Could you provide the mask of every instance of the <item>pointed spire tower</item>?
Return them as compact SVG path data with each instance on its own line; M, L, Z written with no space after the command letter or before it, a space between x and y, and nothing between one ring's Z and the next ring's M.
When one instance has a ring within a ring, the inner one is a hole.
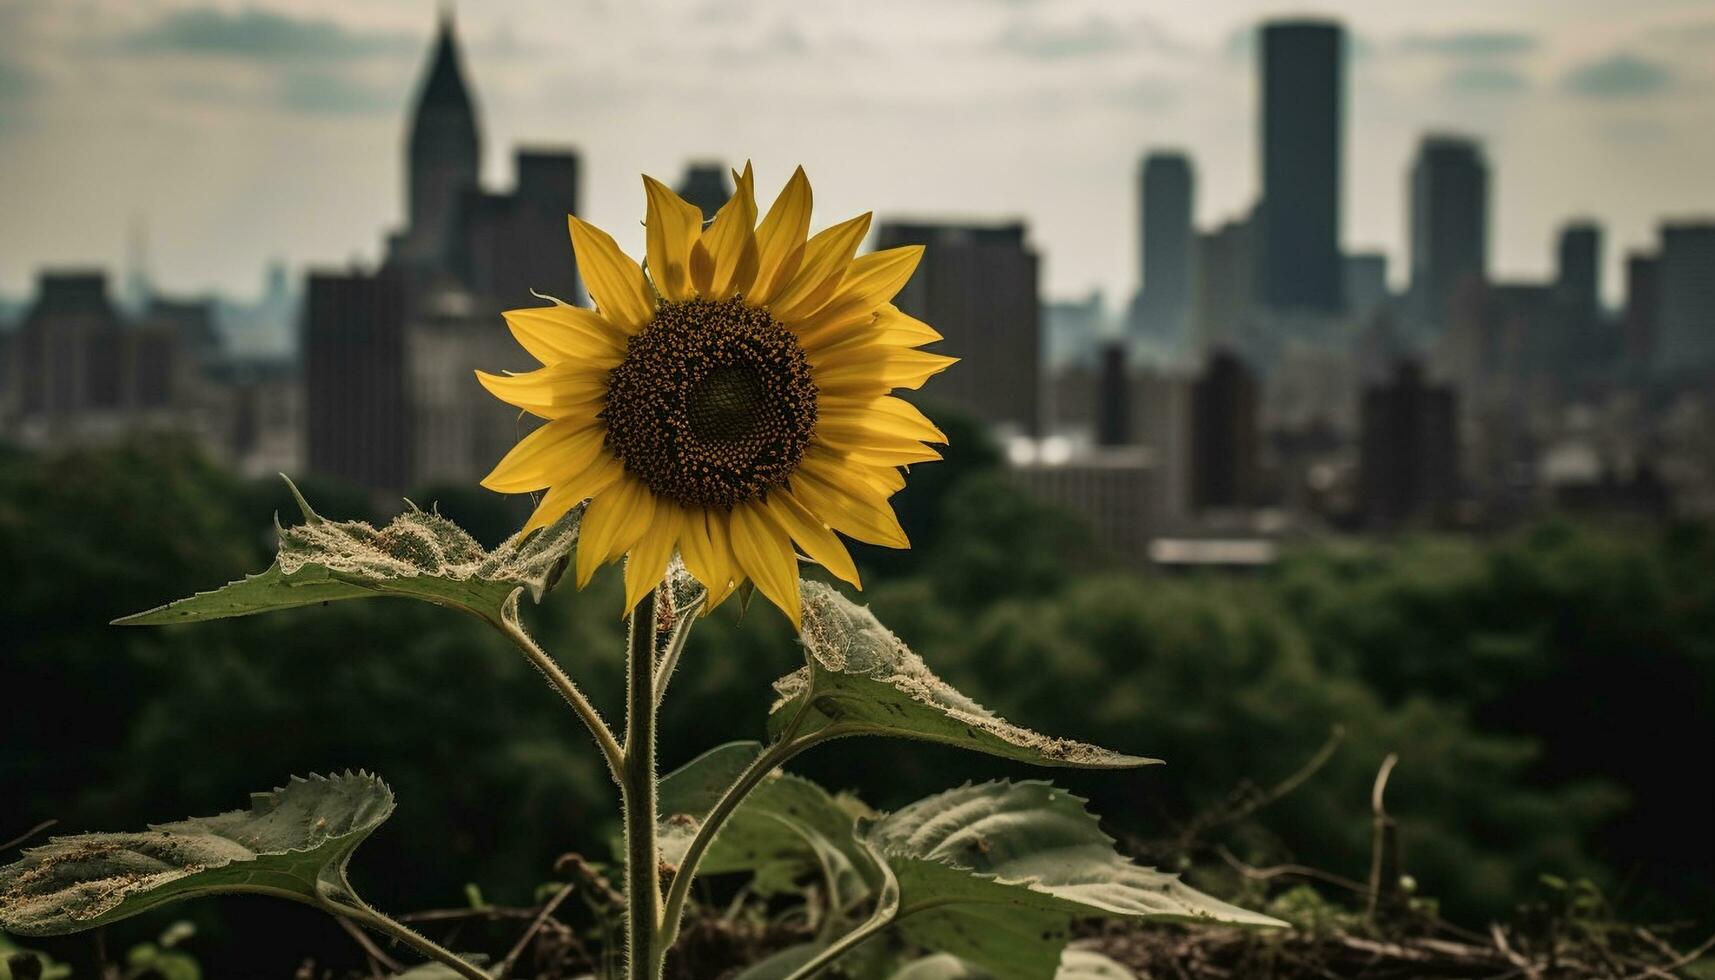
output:
M474 105L466 82L450 7L441 7L437 36L418 94L410 126L407 161L408 227L406 238L411 259L426 264L443 268L453 261L454 224L463 195L479 186L481 143Z

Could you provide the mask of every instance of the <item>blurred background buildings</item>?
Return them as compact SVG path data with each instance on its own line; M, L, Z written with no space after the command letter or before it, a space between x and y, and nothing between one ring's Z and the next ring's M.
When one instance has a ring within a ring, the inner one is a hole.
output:
M1392 289L1386 253L1344 246L1345 146L1353 138L1346 73L1352 40L1337 20L1264 22L1253 48L1260 198L1222 222L1197 225L1198 160L1179 148L1143 147L1135 187L1113 186L1113 218L1136 227L1136 291L1113 313L1100 291L1070 301L1043 295L1043 256L1026 223L1005 215L880 214L872 246L924 243L924 262L897 302L946 334L940 349L962 360L924 394L927 409L974 418L995 437L1019 485L1088 519L1102 544L1124 560L1170 564L1254 564L1281 536L1424 526L1485 530L1558 508L1715 514L1715 217L1662 217L1654 245L1625 255L1621 303L1603 302L1604 227L1569 213L1556 240L1541 243L1555 271L1540 282L1498 278L1491 259L1496 188L1496 164L1473 135L1426 131L1400 184L1408 229L1403 290ZM485 395L470 371L529 368L499 320L501 310L581 295L564 223L588 193L578 149L518 147L508 191L483 186L483 117L451 17L443 14L420 73L403 140L404 225L388 234L379 261L291 274L271 266L257 301L165 296L152 287L140 229L123 279L104 269L45 268L30 298L0 313L0 437L26 445L111 442L137 430L183 431L242 473L311 472L383 494L478 479L531 425ZM676 187L709 217L731 191L730 161L692 160Z

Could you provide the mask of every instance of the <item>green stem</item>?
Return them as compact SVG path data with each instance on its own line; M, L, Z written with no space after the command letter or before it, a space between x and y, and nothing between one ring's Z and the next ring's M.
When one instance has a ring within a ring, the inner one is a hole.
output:
M664 924L661 944L663 949L669 948L676 939L690 888L702 859L723 825L744 800L767 776L794 756L827 738L825 731L811 734L798 740L792 737L802 717L802 709L781 737L757 757L726 790L704 819L687 848L668 890L663 917Z
M556 662L524 630L513 615L502 616L497 626L545 676L581 719L602 753L616 783L623 782L624 755L611 730L581 690Z
M649 591L631 612L627 666L627 714L621 785L625 824L627 900L627 977L631 980L657 980L663 957L657 946L661 912L655 766L655 726L656 700L654 690L656 635L656 590Z
M685 609L677 610L677 620L667 642L665 651L655 672L655 701L658 708L663 700L667 688L695 622L706 600L706 593L686 605Z
M417 950L424 955L444 964L468 980L494 980L491 976L480 968L422 935L353 897L352 903L327 903L329 911L371 928Z
M900 918L900 906L901 896L897 879L886 862L878 859L874 861L884 878L874 912L865 922L833 943L788 976L785 980L804 980L813 976L842 955Z

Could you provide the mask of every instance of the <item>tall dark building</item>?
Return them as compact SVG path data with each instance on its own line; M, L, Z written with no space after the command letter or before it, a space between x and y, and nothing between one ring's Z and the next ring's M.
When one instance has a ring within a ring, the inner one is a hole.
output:
M1698 371L1715 366L1715 222L1670 222L1661 227L1661 246L1658 270L1659 310L1654 355L1658 371L1670 374L1686 371Z
M719 209L731 196L734 190L726 165L717 161L696 161L688 165L677 192L685 201L699 208L705 221L712 220Z
M879 227L878 249L920 243L926 250L916 273L894 301L901 309L928 322L946 337L936 350L962 359L937 378L927 398L968 414L985 424L1020 434L1036 434L1041 424L1041 369L1043 361L1037 255L1027 242L1023 224L975 225L891 222Z
M1633 253L1627 256L1623 328L1625 348L1628 362L1633 365L1647 366L1651 363L1659 313L1659 261L1657 255L1646 253Z
M409 133L406 174L407 196L407 227L400 255L414 265L441 268L455 263L456 257L449 252L465 195L479 186L481 142L473 101L468 90L450 14L443 14L430 61L418 93Z
M1135 327L1148 334L1182 339L1190 319L1193 289L1193 213L1194 177L1190 160L1182 153L1151 153L1142 164L1140 180L1141 202L1141 251L1140 290Z
M369 488L402 489L411 483L412 422L408 386L405 279L398 270L383 270L375 274L311 273L306 292L302 337L307 463L311 472Z
M1601 231L1599 226L1589 220L1568 223L1560 232L1557 251L1557 291L1561 300L1573 315L1586 322L1595 320L1600 308L1600 269Z
M1426 384L1420 365L1414 361L1400 361L1391 382L1365 390L1361 410L1359 501L1363 523L1371 527L1392 527L1411 520L1424 519L1442 523L1451 518L1458 492L1456 399L1451 387Z
M67 418L83 413L120 410L126 401L122 345L126 337L120 315L110 297L104 272L80 271L44 272L39 279L38 298L26 314L17 332L12 360L21 415L54 419Z
M492 193L473 188L466 192L454 232L454 273L467 289L508 309L532 304L532 291L577 302L575 263L569 240L566 216L577 211L581 161L573 150L519 149L515 155L516 187L512 193Z
M1335 313L1343 309L1340 203L1342 159L1344 31L1338 23L1320 21L1282 21L1264 25L1260 50L1262 179L1259 299L1271 309Z
M1244 507L1256 503L1257 493L1259 386L1255 375L1236 354L1226 349L1211 353L1202 375L1192 384L1190 421L1190 506L1195 509Z
M1410 182L1411 212L1411 292L1415 315L1420 325L1435 334L1445 329L1451 320L1459 291L1486 280L1488 247L1488 170L1476 141L1453 136L1431 135L1423 139L1412 167Z
M1098 445L1109 447L1129 445L1133 442L1130 430L1129 379L1126 344L1114 341L1102 347L1098 382L1096 424L1096 441Z

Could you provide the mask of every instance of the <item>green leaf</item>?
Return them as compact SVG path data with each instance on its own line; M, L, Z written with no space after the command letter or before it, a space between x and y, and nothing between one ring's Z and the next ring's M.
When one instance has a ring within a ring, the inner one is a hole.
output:
M775 682L777 699L769 714L769 734L780 738L797 719L796 735L819 733L826 736L873 734L940 742L1014 760L1047 766L1110 769L1159 764L1160 760L1125 755L1085 743L1042 735L1005 721L942 681L865 607L858 607L825 583L802 582L804 612L803 639L807 666Z
M846 901L861 897L867 890L863 873L870 859L854 839L855 816L850 808L811 781L778 770L764 779L728 818L700 864L699 874L750 872L756 875L755 890L766 895L783 890L808 873L820 871ZM663 817L658 839L663 861L677 866L708 813L727 789L764 749L760 743L740 740L713 748L660 780L659 810Z
M1063 955L1054 980L1136 980L1135 974L1123 965L1102 954L1093 951L1068 948Z
M1122 965L1103 955L1092 951L1067 948L1062 955L1053 980L1136 980L1135 975ZM891 980L993 980L992 975L951 954L939 953L916 960L893 975Z
M826 946L820 943L804 943L785 948L755 963L733 976L732 980L784 980L820 953Z
M506 613L512 596L522 587L537 601L556 583L577 540L582 508L575 508L557 522L526 537L515 535L488 552L470 535L440 514L412 507L379 530L362 521L330 521L315 513L292 486L306 519L304 524L278 529L280 544L275 563L266 570L222 587L113 621L119 625L161 625L212 620L350 599L386 596L416 598L498 622Z
M132 916L176 900L214 893L259 893L316 904L343 897L345 866L355 848L393 812L392 791L373 774L348 772L340 776L299 778L270 793L253 795L250 809L154 826L144 833L93 833L51 839L46 845L26 850L21 860L0 869L0 929L24 935L52 935L80 931Z
M864 842L896 874L901 906L893 922L911 943L966 959L1001 980L1052 980L1074 921L1098 917L1207 922L1273 927L1286 924L1220 901L1184 885L1177 877L1132 864L1120 855L1079 798L1041 781L967 786L924 799L878 821L864 831Z
M971 964L951 954L941 953L921 958L910 963L893 975L891 980L988 980L988 975Z

